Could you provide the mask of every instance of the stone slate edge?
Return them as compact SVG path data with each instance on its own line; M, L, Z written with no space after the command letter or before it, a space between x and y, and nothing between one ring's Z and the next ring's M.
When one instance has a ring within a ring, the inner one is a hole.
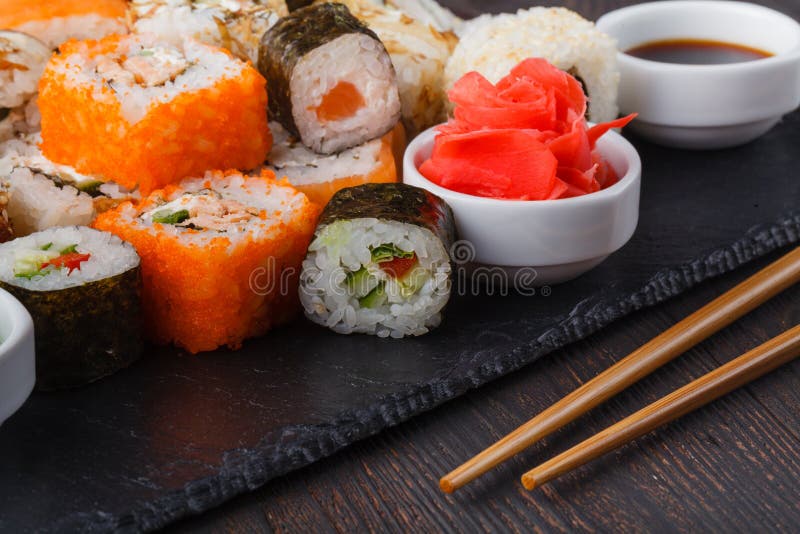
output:
M360 410L345 412L333 423L321 425L304 425L285 427L281 432L267 435L256 448L231 450L225 454L218 474L185 484L182 488L150 502L139 503L129 512L119 515L100 511L72 514L55 523L48 531L135 532L155 530L185 517L207 511L240 494L257 489L272 479L331 455L349 445L395 425L515 370L558 348L586 337L612 322L632 312L661 303L706 280L731 271L744 264L790 244L800 242L800 210L785 215L770 225L759 225L747 231L744 237L729 245L711 251L702 258L674 267L661 270L635 293L610 301L602 300L587 307L585 303L579 304L568 317L536 339L532 340L462 376L450 376L419 385L405 393L388 395L373 406Z

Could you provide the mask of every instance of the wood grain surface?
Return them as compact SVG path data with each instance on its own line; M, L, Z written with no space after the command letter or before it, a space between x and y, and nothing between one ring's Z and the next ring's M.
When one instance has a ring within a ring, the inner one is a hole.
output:
M536 491L527 492L518 481L523 472L790 327L800 323L800 287L792 288L595 410L455 494L446 496L438 488L439 476L510 431L675 322L775 259L776 255L706 284L661 306L634 314L593 336L546 357L524 369L304 469L277 480L210 513L177 524L174 532L242 532L480 531L731 532L796 532L800 525L800 360L795 362Z
M614 532L800 532L800 360L789 364L739 390L531 493L518 482L521 473L800 322L800 286L790 289L627 390L455 494L446 496L438 488L439 477L515 428L668 327L786 252L785 250L694 289L658 307L633 314L597 334L554 353L517 372L308 467L274 481L255 493L243 496L214 511L172 526L174 532L326 532L509 531L530 532L591 531ZM467 17L483 11L509 11L529 4L510 1L487 2L452 0L445 3ZM573 0L540 5L564 5L592 19L613 8L639 2L603 0ZM762 0L757 2L800 18L800 0Z

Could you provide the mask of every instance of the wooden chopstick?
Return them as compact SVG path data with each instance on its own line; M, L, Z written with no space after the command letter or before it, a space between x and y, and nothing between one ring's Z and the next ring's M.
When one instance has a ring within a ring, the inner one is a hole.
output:
M530 490L574 469L712 401L800 356L800 324L793 328L653 403L550 460L522 475L522 484Z
M582 415L668 362L800 280L800 246L673 326L568 395L482 452L440 479L440 486L443 491L451 493L534 443Z

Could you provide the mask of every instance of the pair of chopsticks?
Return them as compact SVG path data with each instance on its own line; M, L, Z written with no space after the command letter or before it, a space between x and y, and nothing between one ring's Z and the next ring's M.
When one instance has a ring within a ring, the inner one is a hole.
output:
M673 326L485 450L442 478L439 483L442 490L451 493L605 401L796 283L800 280L800 246ZM668 395L523 475L522 484L529 490L574 469L726 394L735 389L800 356L800 324Z

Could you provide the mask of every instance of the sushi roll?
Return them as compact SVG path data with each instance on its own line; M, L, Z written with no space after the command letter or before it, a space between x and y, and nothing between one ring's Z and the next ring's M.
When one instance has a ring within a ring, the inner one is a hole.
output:
M23 32L35 37L47 45L52 50L69 39L97 39L113 34L123 34L128 32L126 21L127 2L123 0L73 0L41 1L37 2L29 0L0 0L0 28L9 29Z
M405 136L402 125L398 124L391 132L382 137L332 155L321 155L314 152L298 141L277 123L271 123L270 127L274 138L274 144L266 165L277 176L286 177L292 185L320 206L325 206L334 194L341 189L367 183L386 183L398 181L398 169L402 164L402 150L397 150L404 145Z
M133 247L110 234L84 227L63 227L50 229L0 245L0 286L23 303L34 319L36 352L37 388L44 390L78 386L97 380L127 366L140 357L143 350L140 261Z
M300 297L306 314L312 321L343 334L362 333L395 338L422 335L440 324L442 311L450 296L452 270L448 253L454 239L454 222L452 212L443 200L422 189L403 184L368 184L339 191L325 208L303 264L300 282Z
M445 120L447 116L444 72L447 61L458 41L454 34L440 32L426 23L410 18L404 12L389 6L377 5L369 0L343 0L343 2L357 18L377 34L388 51L397 74L397 80L402 109L402 121L410 137Z
M13 239L14 234L7 214L8 194L8 184L0 177L0 244Z
M192 37L205 43L228 49L241 59L257 63L259 41L264 34L281 17L289 13L284 0L131 0L130 12L134 21L131 29L138 33L154 33L164 40L178 44L181 37Z
M125 190L113 183L108 183L95 176L82 175L69 166L56 164L44 157L38 147L39 136L29 135L6 142L0 151L0 179L6 180L8 187L7 213L14 226L16 235L23 236L52 227L63 226L88 226L97 214L107 210L126 200L135 199L139 194Z
M445 85L448 90L469 71L477 71L492 83L496 83L510 72L513 67L529 57L540 57L570 74L580 81L589 100L587 118L596 123L606 122L616 119L618 114L617 96L620 77L616 59L617 51L615 40L596 28L594 24L566 8L533 7L527 10L520 10L515 14L483 15L466 23L459 43L448 62L445 73Z
M31 131L38 128L38 110L28 108L35 107L35 97L37 93L39 80L50 57L51 51L42 42L31 36L20 32L0 30L0 142L9 139L18 133Z
M52 161L74 167L79 173L102 176L132 191L137 187L145 194L188 176L197 175L214 168L254 168L263 163L272 144L267 123L265 81L253 67L231 56L228 51L187 38L179 46L163 43L153 35L112 36L100 41L71 41L61 47L61 52L50 60L41 79L39 101L42 126L42 152Z
M146 330L151 340L159 344L173 343L192 353L213 350L224 345L237 349L245 339L260 335L294 317L299 310L297 283L300 265L313 232L318 210L305 196L266 171L259 176L247 176L231 171L208 173L205 178L189 179L153 193L137 206L126 203L99 216L93 226L111 232L132 243L142 258Z
M262 37L258 66L268 83L270 117L314 151L323 154L332 154L382 136L391 130L400 118L401 109L395 71L388 53L376 35L352 16L345 5L326 3L302 8L283 18Z

